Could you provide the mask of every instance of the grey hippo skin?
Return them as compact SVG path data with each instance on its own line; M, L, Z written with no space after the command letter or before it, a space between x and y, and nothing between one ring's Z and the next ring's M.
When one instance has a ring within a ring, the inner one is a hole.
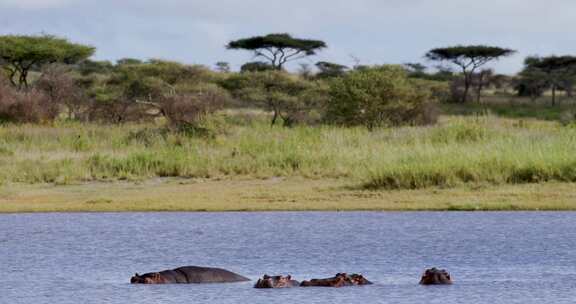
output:
M443 269L432 268L425 270L425 271L421 278L420 283L422 285L447 285L452 284L452 280L450 275L447 271Z
M280 276L282 275L275 276L271 276L265 275L255 283L254 288L264 289L265 288L284 288L297 287L301 284L297 281L292 279L290 275L286 276Z
M192 266L185 266L170 270L166 270L159 272L153 272L140 275L137 273L131 278L130 282L133 284L176 284L174 283L187 284L214 283L227 283L249 281L248 278L224 269L216 268Z

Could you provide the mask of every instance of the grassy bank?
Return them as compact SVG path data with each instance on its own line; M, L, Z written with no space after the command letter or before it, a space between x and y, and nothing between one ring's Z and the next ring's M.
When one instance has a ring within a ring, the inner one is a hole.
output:
M366 210L385 211L448 210L452 211L557 210L576 210L576 183L550 183L515 185L505 185L497 187L460 187L445 189L434 189L374 191L354 189L347 186L350 181L339 179L276 178L255 180L229 180L169 179L154 179L138 182L122 182L108 183L96 182L74 185L55 186L50 184L16 185L0 190L0 213L27 212L99 212L116 211L120 212L143 211L339 211Z
M226 132L213 138L203 138L163 132L161 127L150 125L108 126L71 124L63 124L55 126L11 125L0 127L0 183L43 183L72 184L81 182L127 180L143 180L156 177L215 178L241 177L246 178L292 177L321 178L347 178L352 185L374 189L418 189L428 187L452 187L464 184L489 184L493 185L535 183L551 181L576 182L576 129L551 122L500 119L490 116L446 117L437 125L432 127L411 127L368 131L362 128L317 127L273 128L263 121L229 125Z
M520 209L567 210L576 209L575 187L576 171L576 128L554 122L528 119L519 120L474 115L470 116L444 116L438 125L430 127L409 127L369 131L362 128L317 127L271 128L265 118L245 119L240 116L228 117L226 131L213 137L201 137L165 132L159 124L110 126L62 123L52 126L24 125L5 125L0 127L0 212L35 211L254 210L513 210ZM286 182L269 184L269 180L281 180ZM152 183L160 178L171 182Z

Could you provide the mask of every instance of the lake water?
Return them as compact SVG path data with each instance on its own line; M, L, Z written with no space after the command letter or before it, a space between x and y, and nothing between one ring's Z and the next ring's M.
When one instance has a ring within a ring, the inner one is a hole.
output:
M0 215L0 303L246 303L506 303L576 303L576 213L548 213L526 212L502 213L380 213L376 212L332 213L296 213L180 213L28 214ZM178 267L184 265L200 265L226 268L255 280L263 274L290 274L298 280L333 276L336 272L361 273L376 284L370 286L337 288L304 288L261 290L252 288L253 282L229 284L193 285L130 285L128 281L135 271L141 273ZM418 282L423 269L434 266L447 268L456 283L451 286L419 286Z

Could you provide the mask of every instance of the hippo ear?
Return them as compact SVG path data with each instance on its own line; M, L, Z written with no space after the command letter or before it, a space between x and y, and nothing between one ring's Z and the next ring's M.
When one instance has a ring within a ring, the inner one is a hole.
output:
M291 275L287 275L287 279L290 280L291 280Z
M264 274L263 279L269 279L270 277L266 274Z
M141 276L137 273L136 272L134 276L136 277L140 277Z

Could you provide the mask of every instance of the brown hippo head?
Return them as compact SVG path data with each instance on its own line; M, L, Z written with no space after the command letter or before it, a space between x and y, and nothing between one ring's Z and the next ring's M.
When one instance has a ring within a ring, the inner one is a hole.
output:
M143 275L139 275L137 272L133 277L131 277L130 283L133 284L161 284L166 283L165 280L160 273L156 272L154 273L148 273Z
M368 280L360 274L353 274L349 276L350 282L351 280L352 285L369 285L374 284Z
M254 287L257 288L287 288L292 287L299 286L299 282L292 280L290 275L284 276L279 275L277 276L271 276L265 275L257 281Z
M427 269L422 276L420 282L420 284L425 285L437 285L452 284L451 276L450 275L447 271L443 269L431 268L432 269Z
M337 273L334 277L322 279L313 279L309 281L303 281L300 286L307 287L313 286L320 287L338 287L347 286L364 285L373 284L370 282L361 275L356 274L350 275L345 274L347 273Z

